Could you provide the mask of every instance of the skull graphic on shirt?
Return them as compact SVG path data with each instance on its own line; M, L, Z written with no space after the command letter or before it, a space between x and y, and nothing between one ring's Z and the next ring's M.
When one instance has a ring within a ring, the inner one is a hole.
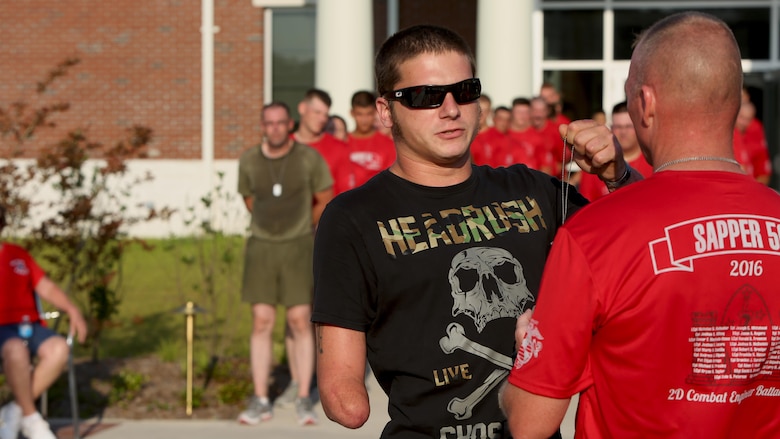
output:
M461 251L453 258L448 276L451 287L451 292L454 302L451 315L456 316L462 313L472 318L478 332L482 332L486 325L494 319L506 317L517 318L534 299L526 284L521 264L511 253L504 249L491 247L475 247Z

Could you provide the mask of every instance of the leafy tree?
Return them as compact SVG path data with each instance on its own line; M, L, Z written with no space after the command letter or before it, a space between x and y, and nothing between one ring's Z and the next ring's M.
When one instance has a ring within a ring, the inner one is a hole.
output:
M0 201L6 205L11 214L10 223L25 235L28 247L40 258L49 262L49 276L74 297L90 321L90 339L93 361L98 359L100 335L107 322L115 315L121 302L121 265L123 252L127 245L136 242L145 245L143 241L127 239L126 230L131 225L169 215L168 208L159 212L141 205L129 206L133 187L153 179L151 175L133 176L128 174L127 160L145 157L146 146L152 141L152 129L138 125L127 128L125 137L109 145L91 140L85 128L60 129L56 119L71 108L69 102L51 102L51 90L55 82L80 62L77 58L68 58L50 71L44 80L38 83L31 97L8 104L0 102L0 149L5 157L0 166ZM28 156L35 160L20 160Z

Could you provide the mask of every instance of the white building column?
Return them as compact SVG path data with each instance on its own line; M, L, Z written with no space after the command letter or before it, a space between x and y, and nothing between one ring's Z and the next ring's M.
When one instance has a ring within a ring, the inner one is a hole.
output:
M372 2L368 0L317 0L316 29L315 86L328 92L333 100L331 113L341 116L347 120L349 130L355 126L349 115L352 94L359 90L374 90L373 61L373 19Z
M483 92L491 98L494 107L501 105L509 106L515 97L530 97L534 95L533 84L532 28L533 0L478 0L476 45L477 71L482 83Z

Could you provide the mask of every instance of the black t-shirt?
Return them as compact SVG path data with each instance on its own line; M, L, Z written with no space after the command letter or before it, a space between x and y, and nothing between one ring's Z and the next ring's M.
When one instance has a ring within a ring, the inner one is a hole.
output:
M337 197L328 205L320 221L315 242L315 287L313 321L366 332L368 359L375 376L389 398L390 421L382 434L382 438L510 437L505 420L498 406L497 392L514 361L514 331L517 316L534 305L545 260L562 216L562 198L560 181L520 164L507 168L474 167L469 180L451 187L435 188L417 185L384 171L360 187ZM572 188L569 201L569 213L588 202Z

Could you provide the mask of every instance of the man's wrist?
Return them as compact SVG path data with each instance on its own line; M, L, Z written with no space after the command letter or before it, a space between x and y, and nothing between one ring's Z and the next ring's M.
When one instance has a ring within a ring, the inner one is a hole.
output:
M611 192L619 188L628 183L631 177L632 168L626 162L625 166L625 170L623 174L618 179L614 180L607 180L601 179L605 184L609 190Z

